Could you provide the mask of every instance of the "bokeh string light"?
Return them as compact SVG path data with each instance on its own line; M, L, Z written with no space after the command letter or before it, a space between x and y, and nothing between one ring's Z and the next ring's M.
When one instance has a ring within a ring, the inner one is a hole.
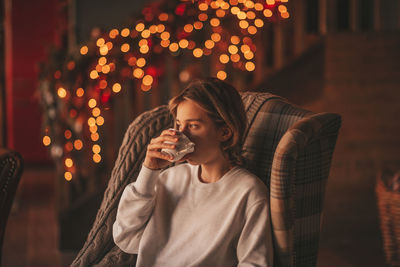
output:
M266 23L290 17L286 4L288 0L266 0L262 1L242 0L203 0L201 1L177 1L175 7L166 1L145 7L142 11L142 15L134 25L97 34L93 40L79 47L78 53L69 56L68 60L56 69L51 69L41 81L40 87L47 117L46 131L43 138L43 145L50 147L52 157L64 163L64 178L68 181L72 180L78 170L76 155L90 150L93 162L98 163L102 161L102 142L100 130L106 122L103 113L104 107L108 105L110 98L124 90L123 81L131 78L139 89L149 91L158 85L164 73L163 61L156 59L168 56L187 56L195 63L208 55L217 60L211 75L223 80L229 79L232 69L249 73L256 70L255 56L257 48L253 41L255 35L259 34ZM191 74L188 69L182 69L176 78L185 83L190 80ZM60 133L59 128L65 128ZM61 133L65 137L59 138Z

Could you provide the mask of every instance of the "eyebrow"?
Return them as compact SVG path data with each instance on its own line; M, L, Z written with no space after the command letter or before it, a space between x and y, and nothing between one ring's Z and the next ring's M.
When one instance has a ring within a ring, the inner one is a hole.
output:
M199 118L198 119L194 118L195 119L188 119L184 121L189 122L196 121L199 122L203 122L203 120ZM180 120L178 119L175 120L178 122L180 122Z

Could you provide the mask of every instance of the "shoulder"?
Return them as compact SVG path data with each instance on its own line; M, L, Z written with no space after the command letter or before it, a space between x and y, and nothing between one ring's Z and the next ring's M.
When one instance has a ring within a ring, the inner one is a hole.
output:
M193 168L194 167L189 164L185 163L177 165L176 165L161 171L159 178L160 178L159 181L163 184L171 186L175 186L175 184L189 184L192 176L193 170L194 172Z
M254 174L247 170L242 167L235 167L235 170L231 173L232 177L231 177L235 190L239 191L246 195L254 201L256 201L269 198L268 190L266 186L262 180Z

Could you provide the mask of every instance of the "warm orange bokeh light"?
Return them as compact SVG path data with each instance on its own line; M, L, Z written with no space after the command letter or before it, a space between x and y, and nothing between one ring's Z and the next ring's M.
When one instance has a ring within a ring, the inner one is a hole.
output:
M159 16L159 20L162 21L167 21L168 19L168 14L166 13L161 13Z
M65 98L67 94L67 92L64 88L60 87L57 91L58 96L61 98Z
M80 140L78 139L74 141L74 146L76 150L81 150L83 146L83 142Z
M92 110L92 114L94 117L98 117L101 113L100 109L97 107L96 107Z
M48 136L44 136L43 139L43 143L45 146L49 146L51 143L51 138Z
M221 80L225 80L227 77L227 76L226 72L221 70L222 71L218 71L217 76L217 78Z
M91 108L93 108L97 105L97 101L95 99L91 98L88 102L88 106Z
M92 133L91 136L91 140L94 141L98 141L99 139L99 134L97 133Z
M82 55L86 55L88 52L88 47L86 46L82 46L80 50L80 52Z
M211 35L211 39L215 42L219 42L221 39L221 35L218 33L214 33Z
M214 41L210 40L206 40L208 41L205 41L205 47L209 49L212 49L215 45Z
M99 115L96 119L96 123L98 126L102 126L104 123L105 122L104 117L100 116Z
M264 16L270 18L268 17L272 17L273 14L271 10L267 9L266 8L263 12Z
M70 139L72 136L72 132L70 130L66 130L64 133L64 137L67 139Z
M124 37L128 37L130 33L130 30L127 28L123 28L125 29L121 30L121 36Z
M169 49L171 52L175 52L179 49L179 45L178 44L174 42L175 43L172 43L169 45Z
M99 47L103 46L105 44L105 40L102 38L100 38L96 41L96 45Z
M65 172L64 175L65 180L70 181L72 180L72 173L70 172Z
M119 33L120 32L116 29L112 29L109 34L109 37L113 39L115 39Z
M65 161L65 166L69 168L71 168L73 166L73 162L71 158L66 158Z
M99 77L99 75L97 71L96 70L92 70L90 73L90 77L91 79L95 79Z
M136 62L136 65L141 68L145 66L146 62L147 61L143 58L138 58Z
M254 63L249 61L250 62L246 62L245 67L247 71L254 71L255 67L255 64Z
M144 71L140 68L136 68L135 70L134 68L133 75L134 77L138 79L142 78L144 74Z
M142 83L147 86L150 86L153 82L153 77L150 75L145 75L143 78Z
M238 49L237 46L233 45L230 45L228 48L228 50L230 54L234 54L238 53Z
M170 37L170 33L168 32L163 32L162 34L161 32L160 38L163 40L168 40Z
M116 93L120 92L122 88L120 84L119 83L115 83L112 87L113 92Z
M129 51L130 49L130 45L126 43L125 43L121 45L121 51L125 53Z
M188 40L184 39L183 39L179 41L179 47L183 48L187 48L189 44Z
M94 154L93 156L93 160L95 163L99 163L101 160L101 156L98 154Z
M136 31L141 32L145 29L145 25L142 23L138 23L135 27Z
M193 55L197 58L201 57L203 54L203 50L199 48L197 48L193 50Z
M225 64L229 62L229 56L227 54L224 54L220 55L219 59L221 63Z
M82 97L84 95L84 91L83 88L79 88L76 90L76 94L78 97Z

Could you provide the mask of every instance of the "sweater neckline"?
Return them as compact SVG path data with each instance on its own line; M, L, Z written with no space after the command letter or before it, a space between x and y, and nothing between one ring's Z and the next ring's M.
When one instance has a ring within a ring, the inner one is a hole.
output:
M197 187L208 188L212 188L222 186L227 183L232 179L227 178L227 176L231 176L232 173L236 172L236 170L240 167L236 166L233 167L223 175L218 181L211 183L204 183L200 181L199 175L200 165L192 165L188 164L191 166L192 172L192 184L193 184Z

